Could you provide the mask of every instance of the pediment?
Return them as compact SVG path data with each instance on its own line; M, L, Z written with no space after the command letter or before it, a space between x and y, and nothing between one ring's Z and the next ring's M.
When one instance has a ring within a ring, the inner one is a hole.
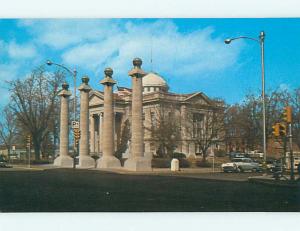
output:
M199 92L197 93L196 93L192 95L185 99L185 101L193 104L206 105L212 105L212 101L204 94L200 92Z
M93 93L92 91L89 97L89 106L95 106L103 104L104 100L103 98L103 94L101 92L97 92L93 91Z

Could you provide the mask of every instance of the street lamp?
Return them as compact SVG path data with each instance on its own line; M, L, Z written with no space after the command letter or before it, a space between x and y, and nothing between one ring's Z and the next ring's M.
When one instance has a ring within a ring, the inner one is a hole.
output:
M59 66L60 67L64 69L69 73L72 75L74 83L74 94L73 111L74 119L76 122L76 80L77 72L75 68L73 71L66 67L60 64L55 63L50 60L47 60L46 64L50 66L53 65Z
M76 122L76 105L77 107L76 98L76 80L77 72L75 68L74 69L73 71L66 67L60 64L52 62L51 60L47 60L46 64L50 66L53 65L55 65L61 68L62 68L68 72L73 77L74 85L74 94L73 109L73 113L74 119ZM75 160L75 149L76 145L75 138L74 136L74 142L73 146L75 147L73 147L74 153L74 162Z
M224 41L226 43L224 44L229 44L233 41L239 39L246 39L255 41L259 43L260 44L261 52L261 59L262 77L262 94L263 112L263 143L264 161L266 162L267 151L266 150L266 119L265 100L265 76L264 57L264 48L265 32L263 31L261 31L259 36L258 39L250 37L244 36L237 37L233 38L229 38Z

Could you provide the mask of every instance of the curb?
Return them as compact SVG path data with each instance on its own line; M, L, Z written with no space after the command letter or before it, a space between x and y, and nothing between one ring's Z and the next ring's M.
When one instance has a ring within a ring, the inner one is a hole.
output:
M251 177L247 180L251 183L256 183L260 184L276 186L281 187L299 188L300 186L299 181L295 180L297 181L292 182L288 180L281 180L269 179L265 179L251 178Z

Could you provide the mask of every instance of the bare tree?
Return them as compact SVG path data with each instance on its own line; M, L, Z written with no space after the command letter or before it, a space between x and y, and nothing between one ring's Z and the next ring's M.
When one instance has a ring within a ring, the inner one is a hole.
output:
M296 89L295 89L291 97L291 104L293 108L293 136L295 137L295 141L299 148L300 146L300 87Z
M36 159L40 158L41 147L42 143L49 134L50 130L50 126L53 121L53 115L56 99L58 92L58 86L64 81L64 76L62 72L56 72L52 74L45 72L44 68L40 67L32 72L31 76L23 80L17 79L19 80L10 81L11 101L10 108L15 114L23 129L23 132L31 135Z
M8 158L10 158L10 153L12 146L12 145L16 138L17 132L16 117L12 110L8 107L10 106L6 106L2 112L1 115L2 120L0 122L0 140L6 147L8 151Z
M190 115L194 117L189 119L191 126L188 127L188 131L194 143L199 149L202 155L202 162L206 162L206 160L208 153L208 149L214 145L223 142L225 138L224 115L224 106L216 106L208 111L207 113L200 118L196 115Z
M126 151L128 147L128 143L130 139L131 135L130 130L130 123L128 119L124 121L124 124L121 133L121 137L117 145L116 157L120 159L122 158L122 154Z
M149 127L144 127L151 132L151 136L155 143L158 148L158 153L157 153L159 157L172 157L173 153L176 148L176 144L180 139L180 118L176 117L175 107L169 105L161 104L160 106L155 108L151 113L151 122Z

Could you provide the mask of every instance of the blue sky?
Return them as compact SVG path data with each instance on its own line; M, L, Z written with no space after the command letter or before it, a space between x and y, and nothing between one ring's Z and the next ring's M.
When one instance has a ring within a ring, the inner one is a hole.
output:
M278 88L285 88L292 89L300 86L300 19L83 19L60 19L24 20L2 19L0 24L0 92L2 96L1 105L5 103L8 96L4 80L10 79L23 78L30 73L32 69L44 63L49 59L72 68L76 67L79 77L89 75L92 88L103 90L99 82L103 77L103 71L105 67L112 67L114 71L114 78L118 81L118 85L130 87L130 78L126 73L132 68L132 58L137 57L143 58L143 69L148 72L152 70L160 74L169 82L171 92L186 93L201 91L212 97L217 97L225 99L227 103L241 102L247 93L253 92L259 94L261 86L260 46L252 41L240 40L226 46L223 41L228 37L234 37L242 35L257 37L260 31L264 30L266 34L265 47L266 85L267 91ZM72 80L68 76L68 81L72 87ZM53 67L46 67L50 72ZM151 49L153 62L151 63Z

